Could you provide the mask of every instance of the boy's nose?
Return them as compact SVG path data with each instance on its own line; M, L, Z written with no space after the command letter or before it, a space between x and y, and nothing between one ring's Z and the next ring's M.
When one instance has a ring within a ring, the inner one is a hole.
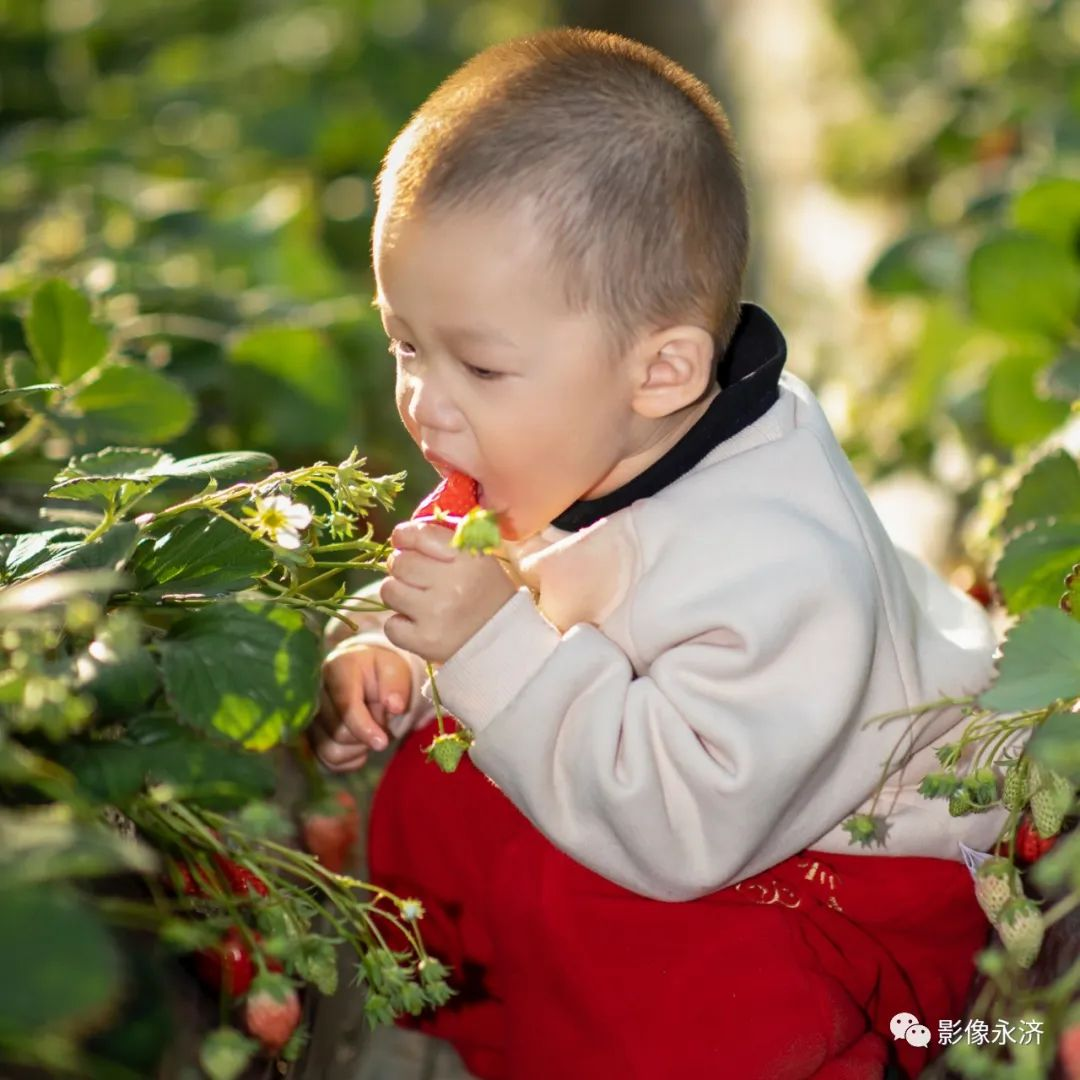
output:
M437 380L427 376L422 379L416 378L412 380L408 395L408 410L414 425L420 430L433 432L448 429L457 410L449 395L439 384Z

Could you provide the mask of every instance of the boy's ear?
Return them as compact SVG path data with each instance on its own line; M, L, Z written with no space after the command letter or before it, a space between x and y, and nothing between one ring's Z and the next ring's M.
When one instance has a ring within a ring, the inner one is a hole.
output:
M671 327L650 334L636 350L635 377L633 407L640 416L657 419L672 414L697 402L711 389L713 374L714 338L702 327L687 324Z

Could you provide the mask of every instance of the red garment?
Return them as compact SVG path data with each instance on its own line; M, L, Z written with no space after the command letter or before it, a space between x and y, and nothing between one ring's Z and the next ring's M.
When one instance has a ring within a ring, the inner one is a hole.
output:
M400 896L421 898L427 912L419 927L429 952L454 968L456 996L439 1009L398 1023L451 1041L472 1073L483 1080L591 1080L598 1076L651 1080L663 1077L737 1077L741 1080L866 1080L883 1076L891 1042L901 1066L914 1078L937 1052L938 1020L962 1018L975 955L985 944L988 929L964 864L941 859L802 852L748 880L692 901L672 903L642 897L595 874L555 848L466 756L451 775L426 762L422 750L435 732L434 720L405 739L386 769L374 797L368 830L371 880ZM888 1022L898 1012L911 1012L931 1030L931 1044L923 1049L893 1039Z

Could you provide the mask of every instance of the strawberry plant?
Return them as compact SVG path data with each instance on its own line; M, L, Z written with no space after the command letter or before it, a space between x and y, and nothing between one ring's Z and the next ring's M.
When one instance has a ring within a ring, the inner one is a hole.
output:
M958 740L935 748L942 769L925 778L922 795L945 801L954 816L1006 810L1002 834L976 875L976 892L997 940L981 954L971 1018L985 1021L1039 1019L1045 1027L1038 1044L954 1043L945 1054L946 1066L965 1076L1037 1080L1074 1065L1075 1019L1069 1006L1080 990L1080 960L1065 920L1080 906L1080 836L1074 830L1080 770L1080 465L1080 188L1072 147L1080 108L1069 58L1068 4L1005 5L996 24L967 5L908 4L902 21L844 0L830 0L837 28L852 41L869 94L862 113L838 121L827 131L824 155L832 182L847 192L891 191L910 226L883 251L867 273L868 315L886 325L876 383L858 398L845 450L871 479L901 468L921 470L957 506L957 543L950 557L953 581L989 610L1000 640L994 682L975 697L932 702L878 721L905 720L891 767L906 760L906 750L944 703L960 705L967 721ZM847 823L853 842L887 844L888 820L875 801ZM930 93L935 103L931 122L911 123Z
M419 929L420 907L350 876L345 866L360 833L356 798L345 789L332 796L306 745L305 731L317 704L322 618L374 607L348 595L343 578L349 569L379 570L388 552L363 521L375 503L391 510L402 474L371 478L359 456L285 471L268 454L236 451L177 458L153 446L100 445L103 433L138 432L143 411L164 410L182 427L193 419L184 390L116 350L82 295L58 279L39 285L25 307L24 330L30 353L9 355L2 401L19 423L0 445L0 459L46 466L45 448L70 442L78 451L52 466L37 531L0 534L0 953L22 974L0 990L0 1060L81 1076L106 1067L118 1078L150 1075L167 1032L163 1027L154 1046L107 1057L137 1003L128 988L137 965L127 931L149 935L159 953L196 972L220 1003L221 1024L204 1040L199 1061L213 1080L235 1077L255 1054L295 1059L306 1040L304 1001L337 988L337 947L353 950L357 981L381 987L365 1010L371 1026L447 1001L446 969L426 953ZM309 811L298 833L274 797L282 759L307 779ZM410 950L389 951L381 929L389 923L402 928Z

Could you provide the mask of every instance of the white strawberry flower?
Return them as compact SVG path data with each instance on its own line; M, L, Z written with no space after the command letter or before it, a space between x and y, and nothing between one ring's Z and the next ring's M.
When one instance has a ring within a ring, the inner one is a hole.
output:
M311 508L302 503L294 502L284 495L278 495L267 498L255 495L255 508L245 507L244 512L251 517L255 536L267 535L271 541L288 550L294 550L299 547L302 541L300 533L310 525L312 518Z

